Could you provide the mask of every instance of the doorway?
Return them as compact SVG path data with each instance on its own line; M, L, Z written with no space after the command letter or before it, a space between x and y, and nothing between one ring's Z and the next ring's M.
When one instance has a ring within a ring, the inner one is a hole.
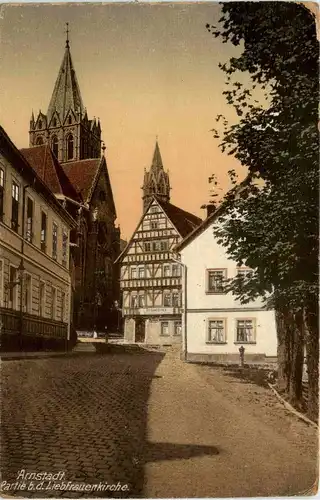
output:
M137 318L135 322L135 341L136 343L140 343L145 342L145 320L141 318Z

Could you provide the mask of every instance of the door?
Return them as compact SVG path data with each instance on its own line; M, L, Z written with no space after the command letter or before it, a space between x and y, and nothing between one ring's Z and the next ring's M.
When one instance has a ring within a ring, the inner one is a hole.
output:
M145 321L146 320L138 318L140 319L136 319L135 328L135 342L137 342L141 343L145 341Z

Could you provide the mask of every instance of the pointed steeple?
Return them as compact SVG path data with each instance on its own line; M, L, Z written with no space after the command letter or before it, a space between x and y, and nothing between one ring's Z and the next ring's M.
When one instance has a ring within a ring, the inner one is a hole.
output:
M164 170L158 140L156 140L156 143L151 166L151 167L148 173L145 169L144 175L143 192L143 210L145 210L149 203L152 197L155 196L164 202L170 202L170 186L169 175Z
M153 158L152 162L151 169L163 169L163 165L159 147L158 140L156 140L156 143Z
M80 112L82 116L84 108L79 87L70 52L69 37L69 31L67 27L67 35L65 51L63 59L54 88L47 114L48 121L49 123L55 110L59 115L61 122L63 122L70 108L76 115Z

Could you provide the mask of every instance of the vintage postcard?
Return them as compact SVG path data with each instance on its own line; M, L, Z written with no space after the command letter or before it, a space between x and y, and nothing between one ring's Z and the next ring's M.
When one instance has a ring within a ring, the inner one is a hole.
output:
M310 2L209 2L9 3L0 6L0 328L1 352L1 497L8 498L201 498L274 497L316 495L318 486L318 399L319 367L318 293L318 135L319 61L317 5Z

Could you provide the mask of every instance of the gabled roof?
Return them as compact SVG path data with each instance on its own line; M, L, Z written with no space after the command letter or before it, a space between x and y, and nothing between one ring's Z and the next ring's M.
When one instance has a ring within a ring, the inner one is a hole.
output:
M63 121L70 109L76 113L81 112L81 117L84 110L84 107L72 60L68 40L67 42L63 59L54 88L47 112L48 122L50 122L50 119L56 110L59 114L61 121Z
M222 202L217 209L213 212L199 225L195 228L190 233L186 235L182 241L175 246L175 250L178 252L184 248L201 234L209 227L213 224L216 219L222 214L225 208L225 203ZM249 184L253 177L254 176L250 173L241 183L230 190L229 194L233 193L235 195L240 194Z
M76 224L74 220L64 208L60 202L56 198L54 194L38 173L37 170L32 167L22 152L18 150L2 127L0 125L0 152L7 160L11 162L12 166L19 172L21 176L25 178L35 191L40 193L48 204L56 210L71 227L75 227Z
M95 188L100 176L101 172L105 169L107 181L109 198L113 208L114 213L116 216L116 212L113 195L106 160L104 156L103 157L75 161L62 164L63 169L79 196L81 196L84 202L89 203L93 194Z
M81 201L81 199L77 193L69 179L65 173L61 165L53 153L49 145L40 145L32 147L20 149L23 155L40 177L54 194L61 194L76 201Z
M138 224L136 228L124 249L118 257L115 262L117 262L123 258L128 250L135 234L142 222L145 216L153 202L156 201L163 210L180 235L180 236L184 237L200 224L202 223L202 219L167 202L163 202L154 196L150 201L146 209L140 219Z
M186 236L196 228L202 223L202 219L168 202L164 202L158 199L156 200L160 206L164 211L179 233L183 238Z

